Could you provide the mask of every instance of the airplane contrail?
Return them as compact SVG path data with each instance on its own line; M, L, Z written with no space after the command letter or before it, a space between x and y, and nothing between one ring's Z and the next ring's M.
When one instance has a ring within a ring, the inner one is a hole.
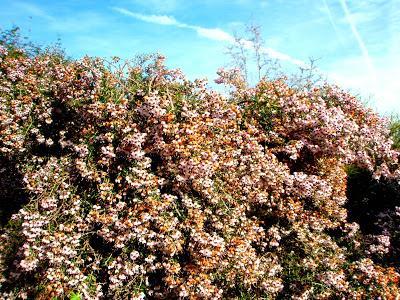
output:
M370 74L372 82L374 86L373 87L374 91L376 91L376 85L377 79L376 75L375 70L368 52L367 48L358 31L354 23L349 10L347 4L345 0L339 0L340 3L345 14L345 16L353 34L359 46L365 61L367 65L368 70Z
M343 40L334 21L333 15L331 10L326 0L323 0L323 3L325 7L331 25L334 30L337 37L342 45L344 44Z

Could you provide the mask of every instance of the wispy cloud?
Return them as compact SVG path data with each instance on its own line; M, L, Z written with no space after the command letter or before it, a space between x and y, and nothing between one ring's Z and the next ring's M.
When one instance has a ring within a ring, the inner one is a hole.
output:
M357 28L350 12L347 5L346 0L339 0L340 3L348 23L361 51L369 72L369 74L371 77L373 84L376 85L376 76L374 68L367 48L357 29ZM374 87L374 90L376 90L376 87Z
M100 28L98 27L104 26L107 22L104 17L97 13L98 12L86 11L78 12L71 16L67 15L56 16L47 12L43 7L36 4L25 2L15 2L13 4L18 11L24 14L28 14L29 16L41 19L46 22L46 28L59 33L75 33L94 30Z
M373 91L369 88L375 84L371 80L371 76L365 72L365 60L359 56L355 56L337 60L331 63L327 68L328 78L343 87L348 88L353 92L360 95L364 99L371 98L369 105L381 113L386 114L390 114L390 112L400 113L400 108L398 104L400 100L400 87L398 84L398 71L400 67L400 62L396 62L397 55L391 56L384 56L376 58L377 62L376 72L377 74L377 85L379 88Z
M183 23L180 23L172 17L164 15L148 15L132 12L126 9L117 7L113 7L113 10L118 12L124 15L132 17L142 21L161 25L173 25L181 27L185 27Z
M301 60L297 59L294 58L288 55L271 48L265 47L261 48L262 52L266 54L272 58L277 59L282 61L286 61L291 63L295 65L300 67L305 68L309 67L306 63Z
M29 15L39 17L45 19L49 21L53 21L56 19L55 18L45 12L42 8L37 5L31 3L18 1L13 4L17 7L17 8L28 13Z
M395 53L400 53L400 40L399 36L400 28L400 0L392 0L390 4L389 17L390 22L391 38L391 46L390 44L391 49L389 49ZM399 60L400 62L400 57Z
M229 34L222 30L218 28L207 28L186 24L178 21L173 17L165 15L149 15L133 12L126 9L117 7L112 7L113 10L127 16L146 22L161 25L171 25L182 28L186 28L194 30L198 35L212 40L232 42L234 41L234 38Z
M199 35L209 39L220 41L232 42L234 41L234 37L226 32L218 28L211 29L209 28L205 28L197 26L187 26L187 28L190 28L195 30Z
M380 12L378 11L374 11L371 9L367 11L362 11L349 13L350 18L351 17L353 24L357 25L361 25L365 23L373 22L378 17ZM339 23L342 23L347 24L348 22L348 16L347 18L346 14L344 18L338 20Z
M177 21L174 17L163 15L149 15L133 12L124 8L116 7L111 8L117 12L122 14L142 21L156 24L161 25L170 25L181 28L185 28L193 30L200 36L204 37L208 39L213 40L224 42L233 43L235 42L235 37L223 30L219 28L207 28L188 24ZM298 59L291 57L291 56L271 48L264 47L260 50L264 53L268 55L272 58L288 62L301 67L307 67L306 63ZM253 49L253 42L246 40L242 40L242 42L246 48Z
M338 39L342 45L344 44L343 40L339 31L334 20L333 14L331 10L329 5L326 0L323 0L323 4L324 6L323 8L326 13L327 13L329 21Z

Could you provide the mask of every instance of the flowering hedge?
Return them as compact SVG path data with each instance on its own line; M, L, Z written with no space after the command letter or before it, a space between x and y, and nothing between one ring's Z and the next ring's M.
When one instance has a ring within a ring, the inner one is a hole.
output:
M399 284L400 224L399 152L393 148L388 123L358 102L356 98L334 86L327 85L300 90L288 86L284 79L271 81L263 80L254 88L248 88L238 72L221 70L217 82L231 86L231 95L224 96L208 88L203 80L189 81L177 70L168 70L161 55L135 65L116 62L112 68L99 59L68 60L49 51L30 55L4 42L0 48L0 146L2 203L0 247L0 297L8 299L25 298L50 299L141 299L145 298L232 299L327 299L332 298L361 299L373 298L396 299L400 294Z

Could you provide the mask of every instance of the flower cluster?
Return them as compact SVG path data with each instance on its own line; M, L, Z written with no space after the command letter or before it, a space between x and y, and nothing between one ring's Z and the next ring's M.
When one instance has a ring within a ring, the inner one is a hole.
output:
M138 65L120 64L109 66L103 60L86 58L78 61L69 61L51 53L42 53L32 57L15 50L9 53L5 46L0 46L0 158L5 167L0 171L13 177L13 185L2 184L5 195L19 207L2 223L0 239L0 297L10 299L33 297L41 299L79 295L83 299L181 299L262 298L325 299L329 298L364 299L371 297L394 299L399 296L400 262L389 258L399 253L399 207L387 207L376 220L379 231L366 233L354 219L349 204L348 168L355 167L365 170L375 182L390 180L397 184L400 178L399 152L393 148L387 122L360 104L357 99L336 87L327 85L305 90L291 88L284 80L262 81L254 88L248 88L238 72L220 71L218 82L230 85L231 95L226 97L208 88L205 81L188 82L179 70L168 70L164 65L164 57L157 56Z

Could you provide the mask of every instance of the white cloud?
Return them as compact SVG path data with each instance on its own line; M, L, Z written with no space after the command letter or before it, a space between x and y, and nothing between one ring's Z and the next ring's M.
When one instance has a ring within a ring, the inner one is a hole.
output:
M33 16L42 17L40 18L46 19L52 21L56 20L55 19L44 11L42 8L37 5L31 3L21 2L15 2L14 5L16 5L17 8L22 10Z
M178 26L185 25L176 21L175 18L169 16L163 15L148 15L132 12L126 9L117 7L113 7L112 9L120 13L137 19L146 22L153 23L161 25L173 25Z
M336 36L342 45L344 44L343 39L336 25L332 11L327 1L325 0L323 0L323 6L321 9L322 11L328 15L329 22L331 25L336 35Z
M365 99L372 96L372 101L369 105L382 114L389 114L392 112L400 113L400 85L398 85L398 80L400 65L400 61L396 61L395 57L388 56L377 58L377 66L376 71L377 77L377 81L373 82L367 71L363 57L362 56L338 60L333 63L326 69L328 78L345 88L349 88L351 91L361 95Z
M367 11L365 12L357 12L349 13L349 16L354 24L360 24L367 23L373 21L375 21L379 13L378 11ZM340 22L344 23L348 23L349 22L347 17L340 19Z
M269 47L263 47L259 50L263 53L267 55L271 58L276 59L281 61L285 61L295 65L299 67L306 68L309 66L304 62L300 60L294 58L286 54ZM251 50L254 49L254 45L252 41L246 40L241 40L241 44L247 49Z
M195 26L191 26L187 28L193 28L199 35L213 40L230 42L234 42L234 37L226 32L218 28L211 29Z
M185 28L193 30L200 36L204 37L208 39L213 40L224 42L233 43L235 42L235 38L230 34L218 28L207 28L199 26L196 26L184 23L178 21L174 18L169 16L161 15L147 15L134 12L130 11L126 9L117 7L111 8L115 11L142 21L162 25L170 25L182 28ZM306 68L307 64L300 60L294 58L288 55L271 48L262 48L261 50L272 58L288 62L301 67ZM247 40L242 40L242 42L246 48L250 49L254 48L252 42Z
M126 9L117 7L113 7L113 10L125 15L129 16L142 21L156 24L161 25L171 25L182 28L187 28L196 31L198 35L212 40L231 42L235 41L234 40L233 36L222 30L218 28L206 28L198 26L189 25L178 21L173 17L164 15L149 15L132 12Z
M282 61L286 61L291 63L295 65L303 68L307 68L308 66L306 63L298 59L296 59L288 55L275 50L271 48L264 48L266 47L262 48L262 52L266 53L268 55L272 58L277 59Z
M361 36L358 31L354 21L345 1L347 0L339 0L346 18L353 34L358 44L363 56L368 69L369 75L372 78L370 79L372 86L373 84L374 89L376 89L376 75L373 64L371 59L367 48Z

